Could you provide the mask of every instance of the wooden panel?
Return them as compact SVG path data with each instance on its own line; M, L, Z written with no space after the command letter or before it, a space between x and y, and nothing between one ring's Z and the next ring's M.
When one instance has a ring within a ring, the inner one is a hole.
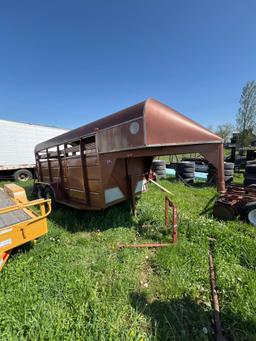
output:
M81 191L73 189L69 189L68 192L70 198L74 200L84 201L85 199L85 195L84 191Z
M58 160L50 160L51 167L54 168L59 168L59 165Z
M87 166L91 166L98 165L99 163L98 157L97 154L93 153L92 155L88 154L85 155L85 158ZM67 166L81 166L81 159L79 155L78 156L68 157L66 158L66 162Z
M60 169L58 168L51 168L52 177L60 177Z
M89 180L100 179L100 167L98 166L93 166L91 167L87 167L87 175Z
M44 168L48 169L48 165L47 161L43 161L43 163L41 160L40 164L41 162L41 167Z
M50 183L50 177L48 176L44 176L43 174L43 182Z
M92 166L99 165L99 161L98 156L97 154L89 155L87 154L85 157L86 161L86 165L88 166Z
M84 190L84 184L82 164L80 155L72 156L73 157L60 158L60 162L63 170L63 176L64 192L68 195L66 199L72 201L86 205L87 195L90 199L88 207L104 207L104 202L102 198L102 193L101 172L99 162L98 154L94 153L89 153L85 155L86 170L84 173L87 177L89 193ZM62 186L60 176L59 160L50 160L51 171L52 175L52 181L54 186ZM45 183L50 181L48 165L47 162L42 162L42 169L43 176Z
M60 177L53 177L52 180L53 183L61 183L61 181Z
M44 177L49 177L49 173L48 168L42 168L42 174L44 179L46 178Z
M90 205L94 207L102 207L102 198L101 194L92 192L90 192Z
M68 171L67 181L70 189L73 189L84 190L84 186L82 174L82 169L77 167L70 167L72 168L68 168L67 173Z
M100 180L89 180L88 185L90 193L91 192L95 192L100 193L102 189L102 185Z
M66 166L69 167L81 167L81 160L80 156L75 156L71 157L67 157L66 160Z

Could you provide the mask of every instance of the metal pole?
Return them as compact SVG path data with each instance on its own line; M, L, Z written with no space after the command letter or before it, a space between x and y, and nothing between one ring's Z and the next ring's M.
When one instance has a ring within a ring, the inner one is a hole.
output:
M218 160L217 175L217 179L218 183L217 186L218 190L220 193L224 193L225 192L225 188L224 171L224 150L223 143L220 143L218 149Z
M220 308L219 304L218 295L216 287L216 278L214 266L214 261L211 248L211 244L209 242L209 253L208 251L209 257L209 263L210 277L212 296L212 301L214 312L215 329L215 333L216 341L222 341L224 340L222 332L222 329L220 317Z

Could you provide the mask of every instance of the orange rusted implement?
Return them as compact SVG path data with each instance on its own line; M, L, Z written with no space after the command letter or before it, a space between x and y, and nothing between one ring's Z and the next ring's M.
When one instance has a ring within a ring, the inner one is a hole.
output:
M15 248L21 245L34 240L47 233L48 230L46 217L51 213L51 200L40 199L28 202L25 190L15 184L8 184L0 189L0 272L8 259L13 248ZM40 213L34 212L32 209L33 206L39 206L40 210ZM47 210L46 212L45 206L47 206Z
M171 245L176 243L178 239L177 228L177 209L176 207L172 202L166 194L165 199L165 219L166 235L170 234L169 221L169 210L171 207L172 211L172 241L169 243L155 243L133 244L121 244L120 243L119 248L141 248L150 247L154 248L171 246ZM172 193L149 177L148 181L154 184L162 191L168 194Z

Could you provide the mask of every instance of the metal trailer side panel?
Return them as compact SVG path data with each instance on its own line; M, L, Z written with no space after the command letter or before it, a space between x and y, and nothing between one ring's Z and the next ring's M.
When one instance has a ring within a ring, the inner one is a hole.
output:
M45 126L41 125L35 125L5 120L0 120L0 168L12 167L20 168L19 165L29 164L30 165L35 165L34 151L35 145L42 141L53 137L63 133L67 131L66 129L62 129L58 128Z
M153 156L180 154L198 152L218 169L218 188L221 192L225 190L224 173L223 143L222 139L183 115L153 99L148 100L109 116L81 127L57 137L39 144L35 148L39 178L39 186L50 186L55 190L57 200L76 208L99 210L131 198L134 206L135 194L143 191L143 177L147 178ZM88 161L89 153L97 159L97 163L90 166ZM56 159L61 166L57 167ZM59 149L59 155L55 152ZM80 157L84 155L84 160Z

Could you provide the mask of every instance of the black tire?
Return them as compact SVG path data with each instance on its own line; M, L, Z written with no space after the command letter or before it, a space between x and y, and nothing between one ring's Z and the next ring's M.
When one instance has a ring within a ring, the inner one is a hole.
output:
M256 181L256 175L250 174L247 175L246 174L244 178L248 180Z
M56 209L57 208L57 204L53 190L48 186L46 186L43 193L45 199L51 199L51 203L52 209Z
M256 179L256 174L249 173L248 175L248 173L244 173L244 178L252 179Z
M167 164L166 167L166 168L171 169L175 169L176 168L176 164L172 163L171 164Z
M251 189L256 189L256 184L252 184L248 186L249 191Z
M255 165L256 164L256 160L248 160L250 161L246 161L246 166L249 165Z
M158 166L153 166L152 169L156 171L159 170L165 170L166 168L165 164L164 166L160 165L156 165Z
M208 166L207 165L203 166L204 165L200 166L196 166L195 169L196 172L208 173Z
M44 196L44 190L41 184L35 184L34 187L33 192L35 196L39 199L43 198Z
M255 174L256 176L256 164L250 164L252 165L247 165L245 169L245 173L248 174Z
M224 170L233 170L234 168L234 163L230 163L226 162L224 164Z
M227 176L232 176L233 174L233 170L224 170L224 175Z
M183 178L191 178L189 179L194 178L194 172L186 172L178 174Z
M251 176L247 176L244 180L244 181L249 183L252 184L256 184L256 176L255 178Z
M20 181L25 182L32 179L33 178L33 174L27 169L20 169L18 170L14 173L14 177L15 181Z
M162 171L156 171L155 173L160 176L165 176L166 174L166 172Z
M195 168L189 167L184 167L182 168L177 168L177 171L180 173L186 172L191 173L195 171Z
M225 176L225 183L229 184L233 182L233 177L231 176Z
M255 184L256 184L256 179L253 179L245 178L244 182L244 186L249 186Z
M165 161L161 160L153 160L152 163L152 167L157 166L165 166Z
M183 181L187 183L193 183L194 181L194 177L190 178L186 178L181 176L180 174L178 177L177 175L177 179Z
M242 209L241 212L240 216L241 218L242 219L248 222L249 221L248 219L248 215L251 210L256 209L256 202L248 202L250 203L246 203Z
M187 162L183 161L185 162L179 163L178 162L177 166L179 169L190 168L195 169L195 163L193 162Z
M220 203L216 203L213 208L213 216L218 219L226 221L230 220L234 220L236 216L236 212L234 208L232 206L226 205Z
M193 184L194 182L194 178L184 178L183 181L189 184Z
M207 185L214 185L215 183L215 178L211 176L209 177L208 175L207 180Z

